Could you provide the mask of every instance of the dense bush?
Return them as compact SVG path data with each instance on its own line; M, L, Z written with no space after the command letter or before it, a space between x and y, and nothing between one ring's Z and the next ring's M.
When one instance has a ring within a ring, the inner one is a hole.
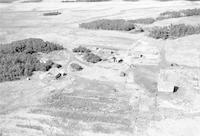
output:
M79 25L79 27L89 29L95 29L110 30L128 31L131 31L129 30L135 29L135 27L134 23L121 19L110 20L108 19L101 19L103 20L98 20L86 23L83 23Z
M91 52L91 50L86 48L86 47L79 46L79 47L73 49L73 52L78 53L87 53Z
M71 65L70 63L70 67L71 67L73 71L79 71L83 70L83 67L76 63L72 63Z
M84 59L88 62L95 63L102 61L102 59L97 55L93 53L87 53L84 55Z
M194 8L196 9L188 9L176 11L167 11L160 14L159 17L155 18L158 20L162 20L170 18L177 18L181 17L194 16L200 15L200 9Z
M162 27L155 27L151 30L150 31L149 36L154 38L157 39L169 39L167 38L173 39L189 35L195 34L199 34L200 32L200 25L196 26L187 25L183 24L179 24L177 25L173 25Z
M139 19L131 20L127 20L130 22L140 24L151 24L155 22L155 19L153 18L141 18Z
M17 41L12 42L12 43L0 45L0 53L5 54L23 53L27 54L31 54L39 52L48 53L55 50L62 50L63 48L63 47L57 44L52 43L47 41L48 42L44 42L42 39L34 38L30 38L28 39Z
M53 43L47 42L42 41L44 40L31 38L27 39L10 43L11 44L4 44L0 46L0 82L5 81L17 80L24 76L30 76L32 75L34 71L47 71L52 67L53 63L54 62L48 61L46 63L42 63L37 59L37 55L36 53L40 52L47 53L55 50L59 50L63 49L63 47L59 45Z

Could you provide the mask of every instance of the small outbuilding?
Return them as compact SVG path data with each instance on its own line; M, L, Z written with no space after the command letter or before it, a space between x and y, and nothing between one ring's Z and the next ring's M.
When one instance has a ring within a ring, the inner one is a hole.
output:
M124 77L128 75L124 72L121 72L120 75L120 77Z
M59 79L62 75L63 74L59 73L55 76L55 79Z

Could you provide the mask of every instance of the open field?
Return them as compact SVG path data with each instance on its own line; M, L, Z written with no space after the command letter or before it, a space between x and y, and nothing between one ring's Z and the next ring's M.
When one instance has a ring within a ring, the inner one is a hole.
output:
M6 3L0 0L0 43L4 44L14 41L29 38L40 38L47 41L62 45L65 49L46 53L37 53L40 63L44 63L51 59L56 65L47 71L34 71L33 75L28 78L14 81L8 81L0 83L0 136L190 136L200 136L200 48L199 44L200 40L200 36L198 33L191 35L185 35L177 39L154 39L148 36L148 30L156 26L162 27L172 24L177 24L196 25L200 24L200 16L194 16L166 19L144 24L135 24L145 30L141 33L137 33L133 30L127 31L105 30L91 30L78 27L80 24L103 19L118 19L131 20L149 18L156 18L161 13L168 11L175 11L186 9L200 8L200 2L196 1L168 1L164 2L147 0L141 0L136 2L116 0L101 2L62 2L58 0L27 1L21 0ZM59 15L44 16L45 13L59 13ZM78 50L73 49L80 46L86 48ZM174 86L178 87L178 91L174 92ZM174 83L168 82L164 81L169 79Z

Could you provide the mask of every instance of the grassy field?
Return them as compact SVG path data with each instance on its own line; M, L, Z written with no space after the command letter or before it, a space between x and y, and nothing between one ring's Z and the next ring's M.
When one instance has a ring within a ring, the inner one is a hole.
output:
M136 2L124 1L94 2L61 2L61 0L44 0L40 2L0 4L1 15L0 18L0 43L4 44L33 37L61 45L66 49L53 52L37 53L42 63L49 59L58 65L53 66L49 71L34 71L32 76L28 80L24 79L0 83L0 134L8 136L12 135L21 136L71 136L130 136L134 135L143 136L186 136L190 135L199 136L200 116L198 112L200 108L199 106L200 96L197 87L199 64L199 54L200 50L199 45L200 39L199 34L192 34L194 24L184 24L187 20L196 24L200 24L200 19L190 17L170 18L160 21L154 21L159 14L168 11L179 11L185 9L191 9L200 8L199 2L173 1L168 1L164 2L147 0L141 0ZM180 87L177 93L158 91L158 83L159 71L169 71L174 70L172 77L177 78L178 73L184 77L177 80ZM13 49L14 54L11 58L17 61L9 61L14 65L22 65L24 61L20 60L31 53L35 54L33 48L40 44L37 43L19 57L14 53L24 49L19 47ZM159 23L157 30L160 39L155 39L148 36L148 30ZM52 11L58 11L63 13L57 16L44 16L43 13L49 13ZM10 74L17 70L9 65L2 70L11 70ZM85 24L88 29L80 28L78 24ZM140 28L144 29L144 33L135 33ZM170 39L169 35L174 36L178 39ZM89 29L92 26L87 24L92 22L93 29ZM168 27L172 21L174 27ZM99 22L95 22L95 20L104 20ZM166 40L161 40L164 36ZM164 32L163 36L159 35ZM163 29L167 25L167 29ZM127 20L132 20L132 23Z

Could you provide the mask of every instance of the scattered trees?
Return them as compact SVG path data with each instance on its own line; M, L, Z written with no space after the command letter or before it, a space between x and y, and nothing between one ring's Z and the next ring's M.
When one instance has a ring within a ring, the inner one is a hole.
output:
M63 47L57 44L52 43L48 42L44 42L42 39L32 38L31 38L23 40L17 41L7 44L0 45L0 82L6 81L10 81L19 79L24 76L30 76L32 75L34 71L47 71L52 67L53 63L52 61L48 61L45 63L41 63L37 58L37 53L40 52L47 53L55 50L59 50L63 49Z
M154 28L150 30L149 36L154 38L157 39L174 39L185 36L195 34L199 34L200 32L200 25L196 26L181 24L177 24L179 25L173 25L162 27L154 27Z

